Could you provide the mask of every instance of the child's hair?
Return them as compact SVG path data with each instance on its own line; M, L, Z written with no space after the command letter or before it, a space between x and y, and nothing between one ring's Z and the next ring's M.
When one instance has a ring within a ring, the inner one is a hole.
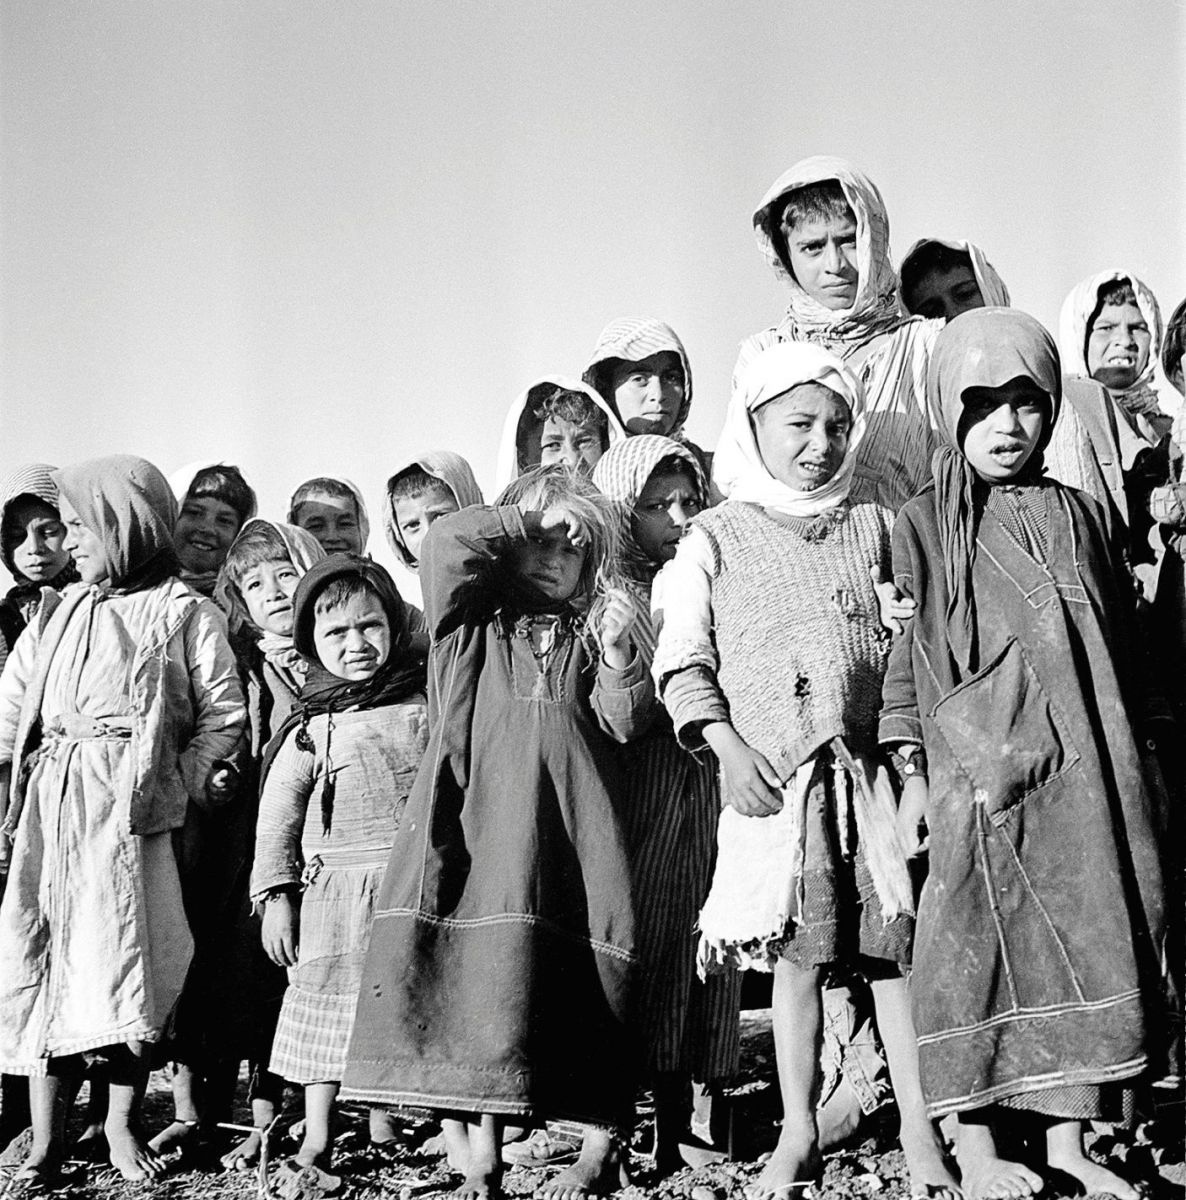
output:
M1166 326L1162 349L1162 365L1167 376L1171 376L1181 367L1183 356L1186 351L1186 300L1182 300L1175 309Z
M236 539L228 552L223 568L226 577L236 589L248 572L265 563L276 562L292 562L289 548L277 530L266 521L253 522Z
M591 425L599 431L603 447L608 445L609 436L608 417L586 394L561 387L557 387L532 406L533 415L542 423L552 417L577 425Z
M1137 298L1133 287L1129 279L1125 278L1109 282L1101 287L1097 295L1097 303L1088 324L1089 330L1101 311L1107 305L1119 306L1127 304L1137 304Z
M246 481L238 467L227 464L218 464L198 470L191 482L183 501L189 499L212 498L231 507L239 516L241 524L245 523L256 509L256 499L254 491Z
M389 500L393 504L400 500L414 500L432 492L439 492L455 499L452 488L442 479L430 473L417 463L402 470L388 480L387 489Z
M907 258L902 265L900 273L902 295L907 307L913 309L914 290L926 276L932 273L945 274L960 268L974 271L970 253L948 246L936 241L926 243Z
M782 202L769 205L762 217L760 224L785 271L794 279L783 225L792 230L805 221L857 220L839 181L834 179L822 181L793 189Z
M382 603L382 599L363 577L356 575L346 575L333 580L315 597L313 609L316 618L342 606L355 597L369 597Z
M289 524L297 524L298 510L303 504L317 496L327 496L334 499L348 500L358 515L358 498L352 489L341 481L328 477L315 477L300 485L292 497L288 519Z

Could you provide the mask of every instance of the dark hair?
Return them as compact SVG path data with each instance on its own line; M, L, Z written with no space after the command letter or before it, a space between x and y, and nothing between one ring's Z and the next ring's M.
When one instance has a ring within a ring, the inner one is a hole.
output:
M592 425L600 431L604 445L608 440L608 415L583 393L561 387L557 387L532 406L532 413L540 422L545 422L550 418L555 418L579 425Z
M704 498L701 494L702 489L697 473L690 462L681 455L672 454L659 459L649 473L646 482L658 475L680 475L690 482L702 503Z
M1085 360L1088 356L1087 345L1090 339L1094 326L1104 307L1109 305L1120 306L1127 304L1137 304L1136 294L1130 280L1126 277L1102 284L1097 293L1097 301L1086 323L1084 334L1083 352Z
M1186 349L1186 298L1174 310L1166 326L1162 350L1162 365L1167 376L1172 376L1176 370L1180 370L1184 353Z
M350 574L333 579L316 595L313 605L314 616L320 616L342 606L355 597L370 597L382 604L383 599L362 576Z
M352 489L344 483L330 477L316 477L301 484L292 497L288 519L290 524L297 524L297 513L300 506L314 497L320 495L338 499L348 500L354 507L356 516L361 516L358 509L358 498Z
M236 511L242 524L251 517L256 507L256 499L254 491L247 483L238 467L226 464L218 464L198 471L191 482L182 503L189 499L210 498L226 504Z
M455 499L452 488L442 479L430 473L417 463L402 470L389 479L387 485L388 497L393 505L396 501L417 499L431 492L439 491Z
M908 311L914 312L914 292L923 279L932 273L943 275L960 268L975 272L969 252L950 247L936 241L927 241L903 261L900 269L901 291L904 304Z
M857 221L839 180L831 179L796 188L778 198L767 207L760 220L760 226L773 248L782 266L790 276L794 278L788 252L786 231L806 221L822 221L846 219Z
M223 570L229 582L237 589L247 573L266 562L292 562L288 546L280 534L267 522L259 521L250 523L231 545L223 566Z

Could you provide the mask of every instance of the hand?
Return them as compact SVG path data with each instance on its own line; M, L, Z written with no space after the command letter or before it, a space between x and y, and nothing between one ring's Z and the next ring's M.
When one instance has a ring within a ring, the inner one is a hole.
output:
M781 780L764 756L749 746L727 722L715 722L705 726L703 733L705 740L716 754L721 765L723 801L743 815L759 817L772 815L782 810Z
M638 617L637 609L630 595L622 589L611 588L607 592L607 602L601 617L599 632L603 658L607 664L618 671L629 665L632 651L630 633Z
M906 777L903 787L896 820L899 835L908 858L918 857L928 849L929 839L925 831L929 794L927 779L920 775Z
M880 567L875 566L870 568L870 576L879 604L879 615L881 624L893 634L900 635L904 628L903 623L913 617L916 605L914 600L900 591L892 581L883 580Z
M220 761L213 764L205 784L205 794L208 804L212 807L219 807L233 798L238 789L239 773L232 763Z
M265 898L261 926L261 938L264 951L272 962L281 967L296 966L299 946L299 914L291 893L283 892Z
M540 518L540 527L542 531L563 528L570 543L574 546L583 550L587 548L591 539L585 523L580 517L562 505L556 505L543 512Z

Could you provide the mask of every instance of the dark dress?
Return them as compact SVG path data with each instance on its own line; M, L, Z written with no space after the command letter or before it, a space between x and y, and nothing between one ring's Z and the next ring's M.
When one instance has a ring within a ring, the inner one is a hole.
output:
M958 667L947 636L944 553L932 490L905 505L892 535L895 582L917 602L915 617L894 647L885 683L880 738L924 743L930 768L930 871L919 904L911 988L924 1091L932 1116L1001 1102L1041 1109L1043 1096L1134 1078L1151 1067L1157 1046L1165 920L1158 838L1164 815L1149 785L1133 728L1137 659L1131 630L1134 601L1099 505L1083 493L1051 483L1016 490L1035 519L1015 522L1012 534L988 506L979 519L972 578L977 646L969 670Z
M635 1063L628 1031L633 935L629 859L612 798L621 787L618 741L641 732L653 704L653 687L638 657L621 673L590 660L571 609L557 615L555 646L546 654L534 651L520 614L501 608L510 594L500 559L527 538L518 509L474 507L436 521L424 545L421 574L432 645L429 670L430 742L405 815L406 840L393 852L380 892L341 1094L374 1102L531 1117L565 1117L597 1124L616 1123L629 1108Z

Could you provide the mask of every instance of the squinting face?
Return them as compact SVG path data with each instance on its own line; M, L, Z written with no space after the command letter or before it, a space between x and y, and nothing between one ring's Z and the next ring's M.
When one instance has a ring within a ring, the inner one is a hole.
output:
M295 523L313 536L327 553L347 552L361 555L363 551L361 532L356 502L351 498L317 495L301 502L295 513Z
M42 501L30 495L19 499L10 505L5 516L2 535L5 556L12 561L16 571L32 584L47 584L69 565L70 555L64 546L66 530L58 512Z
M1133 386L1148 364L1152 338L1148 325L1136 304L1129 302L1122 305L1105 304L1094 322L1087 341L1087 368L1090 375L1110 389L1123 390Z
M804 291L827 309L837 311L851 308L856 299L859 279L857 261L857 224L851 216L821 220L805 220L789 227L784 216L782 228L794 277Z
M511 567L515 574L532 585L548 600L558 602L570 599L578 589L585 560L585 550L574 546L569 540L564 529L553 529L533 536L516 547L511 556Z
M604 452L605 448L600 429L589 423L577 424L552 415L546 419L542 427L540 445L540 466L562 464L585 475L589 474Z
M688 524L702 509L697 489L693 481L685 472L664 472L651 475L634 505L632 523L634 537L643 553L653 562L664 563L674 558L678 544Z
M315 615L313 640L317 657L326 670L338 677L353 682L365 680L373 676L388 658L391 647L391 634L389 621L378 598L368 591L348 598L343 604Z
M63 545L73 559L81 580L88 584L95 584L107 579L109 572L105 548L99 536L83 523L79 516L63 495L60 500L60 515L66 531Z
M941 319L948 321L965 311L984 307L984 300L974 273L971 267L960 265L946 271L932 270L923 275L915 285L911 299L911 310L914 314L930 319Z
M684 370L679 355L673 351L663 351L642 360L618 362L611 375L611 386L616 410L622 423L630 434L650 434L666 436L670 433L683 405L685 394Z
M458 511L458 504L451 490L443 487L429 490L417 497L397 499L394 503L396 524L405 547L413 560L418 563L422 543L430 527L439 517Z
M228 551L242 524L238 512L228 504L209 496L195 498L187 496L181 508L174 531L174 540L178 557L185 569L198 575L219 570L225 560Z
M848 404L837 393L817 382L798 385L760 407L753 415L755 436L762 459L772 476L794 490L806 492L815 490L831 479L843 462L848 444L852 421Z
M299 582L300 573L288 558L261 563L244 574L238 585L251 622L262 631L284 637L291 636L293 624L293 612L291 600Z
M977 474L988 482L1001 482L1016 476L1031 458L1040 440L1049 408L1049 399L1032 379L1018 378L996 388L976 387L965 389L962 395L963 411L958 431L962 438L962 452Z

